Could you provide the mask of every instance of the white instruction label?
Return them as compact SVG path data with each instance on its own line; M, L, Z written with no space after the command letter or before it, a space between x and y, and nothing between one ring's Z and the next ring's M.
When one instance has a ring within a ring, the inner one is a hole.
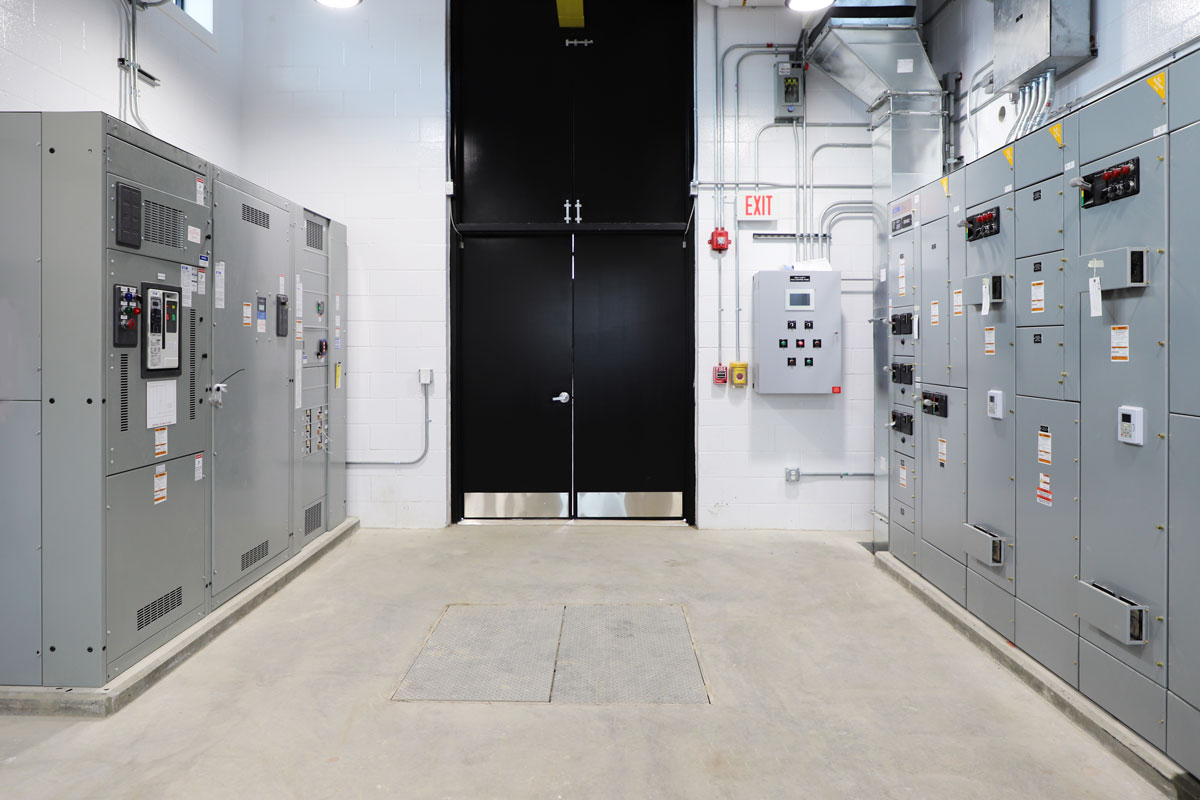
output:
M197 268L196 281L196 293L202 296L206 294L207 278L207 267L202 266Z
M251 303L242 303L242 323L244 327L249 327L252 325L253 315L253 307Z
M1166 124L1155 127L1152 132L1152 136L1156 137L1168 133L1168 127Z
M907 464L901 463L899 467L899 475L898 480L900 488L907 488Z
M1075 168L1076 163L1072 160L1064 164L1064 171L1069 171Z
M340 313L341 309L341 297L340 293L335 293L335 311ZM880 281L886 280L886 276ZM886 275L885 271L883 275Z
M1089 278L1088 285L1090 309L1090 317L1097 317L1101 316L1101 307L1102 303L1101 298L1101 281L1099 276L1094 276Z
M1050 485L1050 476L1046 473L1039 473L1039 477L1038 486L1036 492L1036 498L1038 503L1048 507L1052 506L1052 493Z
M957 213L961 210L961 206L959 205L954 205L952 209L952 213Z
M165 502L167 498L167 472L165 464L156 468L153 481L153 501L155 505Z
M1031 283L1031 313L1043 313L1045 310L1045 281L1035 281Z
M905 257L902 253L899 257L898 280L898 294L902 297L906 295L906 261Z
M155 429L154 434L154 452L155 458L164 457L168 455L168 427L160 427Z
M1128 325L1121 325L1119 326L1111 326L1110 341L1110 360L1113 362L1129 362L1130 329Z
M205 179L201 177L196 177L196 186L195 190L196 204L201 205L205 205Z
M896 70L897 74L908 74L913 72L914 68L914 59L906 59L902 58L897 60Z
M886 268L880 268L879 273L879 283L885 283L887 279L887 272Z
M201 243L202 239L202 233L200 228L192 226L188 226L187 229L189 242L197 244Z
M940 438L937 441L937 457L939 464L944 466L947 462L947 440Z
M963 290L953 290L953 300L952 313L954 317L961 317L964 313L964 309Z
M148 381L146 385L146 429L155 429L177 423L176 408L177 381L172 380Z
M225 307L225 262L219 261L216 266L214 276L214 308L223 310Z
M1046 429L1038 430L1037 455L1038 464L1052 465L1052 434Z
M194 481L197 482L202 481L204 477L204 465L203 454L197 454L194 459Z
M297 349L295 352L295 360L294 371L295 375L294 384L294 408L298 410L302 407L302 381L304 356L303 349Z
M280 274L278 284L279 288L278 293L282 295L282 294L286 294L286 280L284 274Z
M303 324L301 320L297 319L295 323L295 341L303 341L304 338L303 333Z
M938 326L940 323L939 301L935 300L930 302L930 326Z
M183 264L180 267L180 279L182 296L181 301L182 307L189 308L192 306L192 295L194 286L193 279L193 271L191 265Z
M994 356L996 352L996 342L995 327L984 327L984 345L985 355Z
M991 301L991 295L990 280L985 277L982 281L982 304L981 313L984 317L990 315Z

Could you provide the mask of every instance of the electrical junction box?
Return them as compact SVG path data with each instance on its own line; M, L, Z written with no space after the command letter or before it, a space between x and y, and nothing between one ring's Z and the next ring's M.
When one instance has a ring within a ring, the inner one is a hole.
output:
M838 271L808 271L775 270L757 272L753 279L754 388L760 394L840 394L842 385L841 318L841 277Z
M1012 92L1018 90L1021 85L1053 68L1060 74L1090 58L1091 7L1088 0L994 0L994 80L998 92Z
M804 97L803 76L804 65L785 61L775 64L775 78L776 122L787 122L803 118Z

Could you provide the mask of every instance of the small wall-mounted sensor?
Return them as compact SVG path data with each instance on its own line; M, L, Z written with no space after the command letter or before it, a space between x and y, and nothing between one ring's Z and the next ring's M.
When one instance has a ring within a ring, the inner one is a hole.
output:
M1118 428L1117 432L1118 440L1123 443L1140 446L1144 445L1143 436L1143 407L1121 406L1118 410Z

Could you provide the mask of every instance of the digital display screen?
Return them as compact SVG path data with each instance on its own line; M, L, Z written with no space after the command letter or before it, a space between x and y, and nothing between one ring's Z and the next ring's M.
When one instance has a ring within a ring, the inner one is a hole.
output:
M1131 415L1123 412L1122 417L1122 422L1129 423L1132 421Z
M789 305L793 307L806 307L811 306L812 301L811 300L812 296L811 293L805 292L789 292Z

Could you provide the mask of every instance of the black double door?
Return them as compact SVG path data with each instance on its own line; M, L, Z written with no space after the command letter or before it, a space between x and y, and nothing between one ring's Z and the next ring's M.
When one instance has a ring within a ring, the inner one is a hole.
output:
M458 0L453 5L452 94L456 232L452 263L454 374L452 448L455 518L692 518L694 505L693 256L686 234L691 206L691 3L671 0L639 10L636 25L620 3L588 0L584 30L559 29L554 1L513 4Z

